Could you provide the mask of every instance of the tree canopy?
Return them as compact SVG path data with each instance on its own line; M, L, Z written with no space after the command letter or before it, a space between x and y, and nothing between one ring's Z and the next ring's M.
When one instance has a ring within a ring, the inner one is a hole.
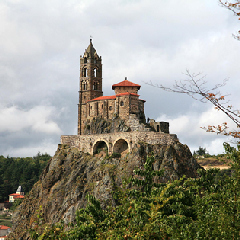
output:
M8 200L8 195L16 192L19 185L21 185L25 193L29 192L36 181L37 182L39 179L39 177L46 165L51 156L47 153L43 154L38 153L35 157L17 158L0 156L0 202Z

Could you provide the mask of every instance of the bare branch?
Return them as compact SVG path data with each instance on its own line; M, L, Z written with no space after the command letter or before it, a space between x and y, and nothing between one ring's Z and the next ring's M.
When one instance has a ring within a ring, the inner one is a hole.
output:
M234 0L230 1L226 0L222 1L224 0L219 0L219 2L220 6L224 7L233 12L235 16L240 16L240 1L238 0ZM232 34L235 39L240 40L240 31L238 31L237 34ZM240 18L237 19L240 20Z
M193 98L202 102L210 102L214 105L217 110L221 110L225 114L240 128L240 110L234 110L231 106L227 105L227 102L224 102L226 96L221 96L219 88L225 86L228 79L224 79L222 84L217 84L213 87L209 89L206 86L207 81L205 79L206 76L201 74L202 73L192 74L188 71L190 70L186 70L185 76L186 74L187 79L183 81L176 81L172 88L170 87L166 87L162 85L154 84L150 81L149 83L146 82L148 85L162 89L169 92L182 93L186 94ZM237 137L236 132L233 132L233 134L228 134ZM211 128L213 129L217 132L215 128Z

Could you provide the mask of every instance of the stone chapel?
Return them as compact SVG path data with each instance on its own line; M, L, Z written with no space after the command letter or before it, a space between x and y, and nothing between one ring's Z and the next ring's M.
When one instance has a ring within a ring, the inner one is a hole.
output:
M102 85L102 58L97 53L90 38L90 43L83 55L80 56L80 84L78 110L78 126L77 135L73 135L61 136L61 143L76 147L83 151L93 154L99 146L106 146L108 153L127 151L131 151L136 145L138 141L142 141L153 144L165 144L170 141L178 141L176 134L169 134L169 122L157 122L153 119L150 119L146 122L144 111L144 106L145 100L140 99L138 92L141 86L126 79L117 83L112 85L112 89L116 94L109 96L103 96Z

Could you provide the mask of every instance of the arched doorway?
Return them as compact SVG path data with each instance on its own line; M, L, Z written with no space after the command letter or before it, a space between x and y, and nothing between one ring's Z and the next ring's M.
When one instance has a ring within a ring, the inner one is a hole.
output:
M107 153L108 153L108 147L105 141L97 141L93 147L93 154L99 153L99 152L103 151Z
M120 139L116 141L113 148L113 152L117 153L121 153L120 154L124 152L124 153L127 152L128 152L128 145L127 141L124 140L124 139Z

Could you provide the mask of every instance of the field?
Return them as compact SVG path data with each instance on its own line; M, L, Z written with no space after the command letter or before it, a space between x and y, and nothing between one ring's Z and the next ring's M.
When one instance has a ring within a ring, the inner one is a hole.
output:
M213 156L209 157L205 157L197 156L196 158L198 163L205 169L214 168L219 168L220 170L225 169L231 168L230 167L230 160L225 157L226 156L220 157L216 156L218 157Z
M8 216L4 214L5 215L0 215L0 225L9 226L7 227L12 227L11 218L11 216Z

